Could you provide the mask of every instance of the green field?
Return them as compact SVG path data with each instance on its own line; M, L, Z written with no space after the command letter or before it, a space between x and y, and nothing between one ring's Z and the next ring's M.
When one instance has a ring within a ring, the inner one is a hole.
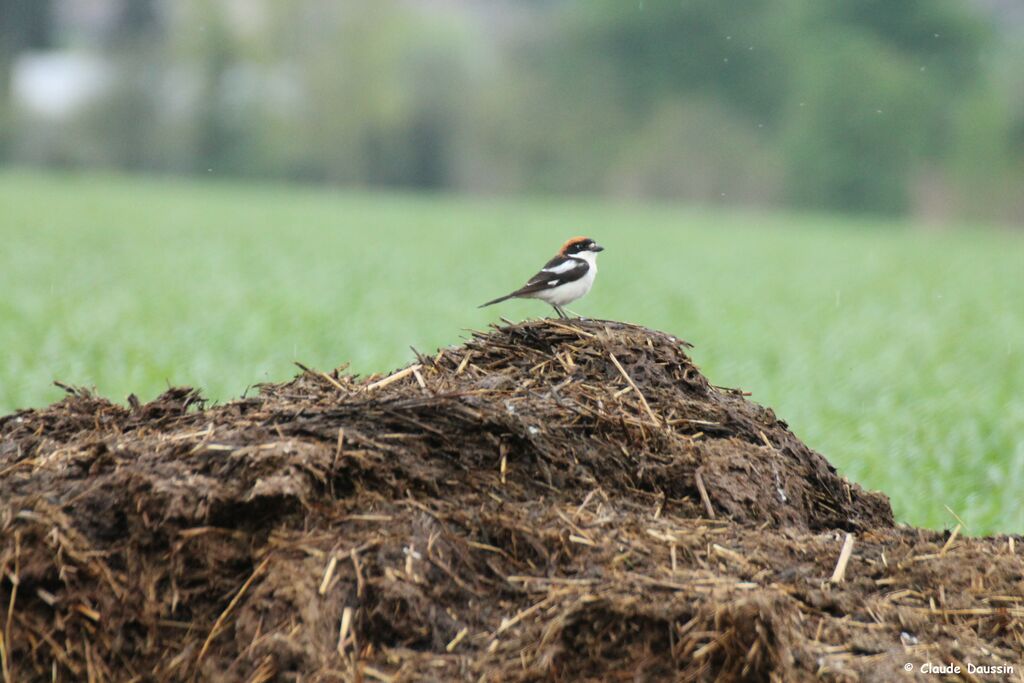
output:
M0 172L0 414L60 399L52 380L91 386L121 402L130 391L149 399L171 384L195 385L217 401L238 396L252 384L289 378L295 360L327 370L349 360L357 372L385 371L412 359L411 346L426 351L454 343L502 316L514 319L549 314L538 302L510 302L480 311L476 304L518 286L568 235L588 234L606 246L595 291L571 308L584 315L630 321L671 332L694 343L693 356L714 383L745 388L853 479L889 494L901 521L938 528L955 524L945 505L964 519L969 533L1024 530L1024 234L986 230L926 232L880 221L719 211L578 200L486 200L90 176L53 176Z

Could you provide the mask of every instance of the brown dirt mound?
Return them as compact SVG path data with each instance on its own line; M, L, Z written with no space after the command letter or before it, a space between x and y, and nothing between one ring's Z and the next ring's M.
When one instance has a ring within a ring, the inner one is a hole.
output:
M843 480L824 458L801 443L771 411L707 383L675 337L605 321L540 321L502 327L382 379L306 371L290 383L261 386L261 395L206 409L191 389L173 389L151 403L125 408L77 390L51 407L0 418L0 680L521 680L900 680L906 662L1018 667L1024 642L1024 563L1014 538L969 539L895 526L887 499ZM830 581L846 538L855 538L843 581Z

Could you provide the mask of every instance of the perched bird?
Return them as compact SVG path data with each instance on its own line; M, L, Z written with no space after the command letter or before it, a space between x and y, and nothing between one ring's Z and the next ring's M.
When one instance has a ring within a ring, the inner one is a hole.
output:
M596 261L597 253L604 249L591 239L584 237L574 237L565 242L556 256L546 263L543 268L522 287L506 295L482 304L481 308L513 298L529 298L540 299L553 307L560 318L568 318L563 307L587 294L593 285L597 270Z

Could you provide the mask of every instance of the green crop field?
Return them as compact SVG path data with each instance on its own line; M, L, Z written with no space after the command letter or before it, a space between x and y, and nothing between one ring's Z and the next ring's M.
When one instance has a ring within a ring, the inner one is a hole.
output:
M411 345L424 352L452 343L498 319L549 315L538 302L510 302L482 310L476 305L520 285L567 236L586 233L606 246L594 292L571 308L583 315L631 321L671 332L694 343L693 356L714 383L745 388L789 423L794 431L856 481L889 494L901 521L938 528L956 524L946 505L963 519L968 533L1024 530L1024 234L991 230L924 232L906 225L822 216L749 213L583 200L488 200L299 189L287 187L90 176L48 176L8 171L0 176L0 411L46 404L63 396L52 380L93 387L120 402L132 391L146 401L170 385L192 384L217 401L239 396L255 383L289 378L295 360L326 370L349 361L356 372L386 371L412 359Z

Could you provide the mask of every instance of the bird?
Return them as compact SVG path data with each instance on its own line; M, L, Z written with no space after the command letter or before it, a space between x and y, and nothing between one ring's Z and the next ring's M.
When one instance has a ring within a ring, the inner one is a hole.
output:
M565 242L555 256L545 264L541 270L528 280L524 286L510 293L482 304L480 309L512 298L529 298L542 300L552 306L560 318L565 319L569 317L563 307L587 294L593 285L597 271L596 257L604 248L588 237L573 237Z

